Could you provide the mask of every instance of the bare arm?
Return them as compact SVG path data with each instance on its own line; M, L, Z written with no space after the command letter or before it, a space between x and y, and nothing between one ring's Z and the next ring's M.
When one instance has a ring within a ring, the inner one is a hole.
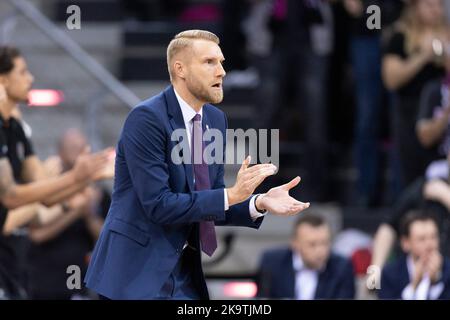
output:
M374 239L372 259L372 265L375 265L382 269L388 257L396 239L396 234L393 228L389 225L383 222L379 227L375 235Z
M95 154L86 154L79 156L73 169L59 176L21 185L15 183L11 167L8 159L4 158L0 159L0 201L9 209L13 209L23 205L35 202L40 202L44 203L47 201L48 205L53 204L60 199L55 199L57 194L61 192L66 196L66 188L71 188L70 191L75 193L81 189L81 185L89 182L93 180L98 176L98 172L103 170L108 161L108 151L103 151ZM49 197L54 202L48 201Z
M440 203L447 208L448 211L450 211L450 186L445 182L439 179L434 179L427 182L424 186L424 197L429 200L436 201Z
M82 181L56 193L44 201L45 205L50 206L54 205L68 199L70 197L86 188L90 182ZM114 157L110 157L106 165L103 169L98 171L97 173L93 175L92 179L95 181L107 179L112 179L114 176L114 165L115 155Z
M420 142L424 147L430 147L437 143L438 141L443 135L447 129L449 119L450 115L450 108L446 108L443 115L439 117L437 117L430 119L424 119L419 121L416 127L416 131Z
M60 203L69 198L75 194L81 191L89 185L89 182L85 182L83 181L81 182L73 183L73 184L66 188L58 191L59 192L56 192L42 201L47 206L51 206Z
M40 160L36 156L32 156L27 158L24 162L22 174L23 174L24 181L33 182L45 179L49 177L44 166ZM89 181L81 181L59 191L53 194L42 201L43 204L49 207L68 199L68 198L81 191L89 185Z
M55 238L65 230L78 219L80 218L80 211L77 209L71 209L68 213L64 214L51 223L43 226L31 228L29 233L30 239L34 242L39 244L46 242Z
M47 176L44 168L41 162L37 156L33 155L28 157L23 161L22 168L22 179L26 182L32 182L45 179Z
M8 212L7 216L2 232L5 235L9 235L15 230L29 223L37 217L38 211L39 203L31 204L17 208Z
M396 90L401 87L407 83L429 62L430 54L426 52L416 54L405 60L398 56L394 54L388 54L383 58L382 63L382 78L385 85L389 90Z
M4 158L0 160L0 197L3 204L9 209L14 209L24 205L36 202L40 202L44 200L60 190L77 183L74 173L71 171L58 177L43 180L21 185L15 183L11 167L8 159Z
M18 228L28 225L43 225L47 224L51 222L59 216L62 212L61 206L55 206L51 208L47 208L39 203L34 203L28 205L22 206L16 209L9 211L2 231L4 235L8 235Z
M68 199L70 197L86 188L89 185L90 181L81 181L80 183L74 184L68 188L61 190L45 200L44 203L48 206L50 206ZM97 171L91 178L95 181L107 179L111 179L114 177L115 169L115 152L111 149L105 149L105 154L107 154L107 161L102 169Z

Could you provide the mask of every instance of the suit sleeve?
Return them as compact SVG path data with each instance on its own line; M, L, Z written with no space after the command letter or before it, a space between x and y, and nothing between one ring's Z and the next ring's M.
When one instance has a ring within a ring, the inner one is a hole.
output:
M257 291L256 297L261 298L272 298L271 289L271 270L269 261L269 257L267 253L264 253L261 259L256 277Z
M388 269L385 268L382 272L381 281L381 287L378 295L379 299L401 299L401 291L404 289L398 287L396 279L395 274Z
M171 152L167 150L168 142L162 120L151 110L144 107L136 107L130 114L125 123L119 147L123 152L133 187L146 214L151 221L159 225L190 223L207 220L212 221L225 220L224 203L223 189L196 191L189 193L176 193L171 190L169 183L169 174L168 163Z
M342 281L336 298L339 299L354 299L355 297L355 285L354 270L352 265L351 262L346 260L343 267Z
M6 140L3 134L2 130L0 130L0 160L5 159L7 159L7 145ZM3 227L7 217L8 211L9 210L0 203L0 231L3 230Z
M264 217L260 217L254 221L251 217L249 208L251 196L248 199L238 204L228 207L230 209L225 212L225 220L218 220L214 223L217 225L238 226L245 226L258 229L262 222ZM225 188L224 177L224 165L220 165L218 171L217 176L215 182L214 189L218 189L222 190ZM227 122L225 114L223 114L224 118L224 126L225 130L223 133L224 138L223 153L223 163L225 163L226 145L226 136Z

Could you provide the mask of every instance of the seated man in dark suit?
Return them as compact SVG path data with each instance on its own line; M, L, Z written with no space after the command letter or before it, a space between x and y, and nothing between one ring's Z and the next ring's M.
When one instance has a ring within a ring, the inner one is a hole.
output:
M258 297L277 299L297 299L301 300L322 299L353 299L355 294L355 288L353 268L349 260L331 253L331 234L330 227L321 216L309 213L300 216L295 224L290 248L277 249L266 252L262 258L258 275Z
M450 261L447 257L443 257L439 248L439 234L438 225L432 216L419 211L412 211L406 215L402 222L400 227L401 239L401 247L405 254L386 266L383 270L381 280L381 287L379 293L380 299L428 300L443 299L450 299Z

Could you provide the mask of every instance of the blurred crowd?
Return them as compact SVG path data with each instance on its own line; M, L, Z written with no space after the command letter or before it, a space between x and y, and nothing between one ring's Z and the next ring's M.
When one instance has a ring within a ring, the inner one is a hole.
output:
M90 253L103 225L103 221L109 207L110 192L96 182L112 178L114 174L114 151L110 148L92 153L84 133L76 129L70 129L58 138L58 154L44 161L37 158L31 138L32 129L23 119L18 104L26 102L34 77L28 69L26 61L18 49L8 46L0 46L0 295L0 299L69 299L86 297L88 293L82 287L82 277L86 269ZM73 280L70 284L67 278L73 275Z
M322 201L328 199L330 182L330 144L334 138L330 119L340 107L339 96L343 83L350 83L349 95L353 104L353 122L341 122L338 133L351 127L352 163L357 173L351 204L368 207L380 204L382 178L388 168L392 179L392 199L396 199L406 187L425 174L428 164L446 157L445 142L448 116L437 116L436 106L441 105L443 110L448 110L446 101L440 99L440 86L445 87L446 66L450 53L448 49L448 11L444 1L403 1L399 0L373 1L354 0L326 1L265 0L261 1L226 1L224 8L224 55L231 56L228 74L224 84L251 84L251 77L244 76L253 70L260 80L255 83L255 112L257 128L276 128L295 127L294 135L300 135L305 147L305 173L303 185L310 201ZM390 145L388 167L382 167L381 158L385 140ZM370 27L369 19L379 19L380 29ZM380 16L376 17L376 11L366 11L372 4L380 8ZM342 71L342 66L347 66L350 72ZM243 39L241 46L236 43L237 39ZM344 108L350 109L349 101Z
M425 209L409 210L400 220L399 231L400 247L387 263L369 264L370 260L364 259L360 252L356 252L349 257L335 252L330 225L320 212L308 212L298 218L293 228L290 245L282 248L271 249L265 252L260 260L260 264L257 276L258 298L311 300L320 299L381 299L424 300L450 299L450 261L442 245L439 222L433 214Z
M265 59L294 74L275 78L272 73L265 75L270 79L267 83L263 75L262 87L273 81L275 90L261 89L261 103L256 107L274 111L289 91L299 95L292 100L306 119L305 135L311 161L308 171L318 176L312 179L321 188L325 182L320 175L326 173L327 115L334 103L328 97L331 55L337 47L333 41L331 28L337 25L330 22L339 7L345 10L348 20L348 59L352 72L356 114L353 128L354 164L358 171L356 204L366 206L373 204L377 196L377 180L382 173L379 162L382 110L387 105L389 109L387 120L393 148L392 164L399 188L393 203L390 216L377 230L366 266L373 265L382 270L380 289L376 291L378 297L392 299L449 299L448 231L450 202L449 171L450 150L448 146L450 105L449 97L450 73L449 2L437 0L380 1L345 0L341 1L274 1L270 19L282 20L283 26L278 28L279 33L267 30L280 45L270 49ZM307 298L354 298L350 267L330 253L330 236L322 222L302 217L297 224L290 250L267 252L262 261L261 291L265 296ZM366 10L372 4L382 9L381 31L368 28ZM252 1L253 9L271 1ZM275 52L284 45L280 56ZM268 92L275 94L273 99L268 98ZM263 124L269 127L270 116ZM279 272L282 264L287 272ZM280 83L288 78L287 84Z
M392 146L389 164L396 186L389 217L379 226L362 269L363 275L371 264L380 270L379 286L375 283L372 293L383 299L450 299L449 229L450 191L449 181L450 141L450 4L443 0L231 0L190 8L182 1L168 1L150 8L144 1L124 1L124 9L134 18L145 21L155 15L169 19L175 14L169 8L178 7L176 14L181 21L222 19L222 47L226 60L225 88L250 88L254 90L255 124L257 128L274 128L286 126L286 121L299 121L295 125L306 146L307 201L319 201L326 197L330 174L329 161L330 127L329 120L339 99L337 94L349 79L355 114L352 124L353 164L357 171L354 204L366 207L376 204L380 196L380 176L384 175L380 160L385 128ZM41 162L35 155L29 134L30 130L16 105L25 101L33 79L21 54L13 48L0 46L0 201L0 299L63 299L88 297L88 292L67 289L67 265L79 266L82 274L109 207L109 193L97 183L113 176L111 149L91 153L84 133L75 129L68 130L58 141L58 155ZM352 299L356 297L356 274L361 262L357 256L345 257L333 251L333 238L329 224L319 211L301 215L294 226L290 246L267 251L262 257L257 280L259 298L329 299ZM366 9L375 4L381 9L381 29L369 29L367 19L371 16ZM289 115L298 111L302 120Z
M302 154L303 190L309 201L330 201L336 193L330 177L335 173L336 162L349 162L339 159L347 155L332 155L333 144L337 142L343 152L351 150L350 166L356 170L356 178L350 194L351 205L370 207L391 203L418 178L423 177L430 162L445 157L445 115L436 120L434 106L440 96L430 82L445 82L448 51L447 44L448 21L450 5L447 1L379 0L238 0L193 2L180 0L152 1L133 0L121 2L126 18L143 21L172 21L186 26L220 21L221 47L224 53L227 75L224 81L224 90L250 89L254 111L251 126L258 128L280 128L281 141L302 141L304 150Z

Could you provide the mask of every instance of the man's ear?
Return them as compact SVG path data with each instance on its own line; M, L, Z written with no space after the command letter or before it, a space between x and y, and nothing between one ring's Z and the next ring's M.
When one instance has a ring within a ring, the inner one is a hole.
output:
M5 87L7 87L9 83L8 78L4 75L0 75L0 84L1 84Z
M407 253L409 253L410 249L410 244L409 239L403 236L402 236L400 240L400 244L403 251Z
M290 241L290 247L293 251L295 248L294 240L292 238Z
M290 247L292 250L293 251L297 251L298 244L297 243L297 238L296 240L295 236L291 236L290 241Z
M173 64L173 69L176 76L180 78L185 79L186 77L185 70L186 72L184 65L182 61L178 60L176 60Z

